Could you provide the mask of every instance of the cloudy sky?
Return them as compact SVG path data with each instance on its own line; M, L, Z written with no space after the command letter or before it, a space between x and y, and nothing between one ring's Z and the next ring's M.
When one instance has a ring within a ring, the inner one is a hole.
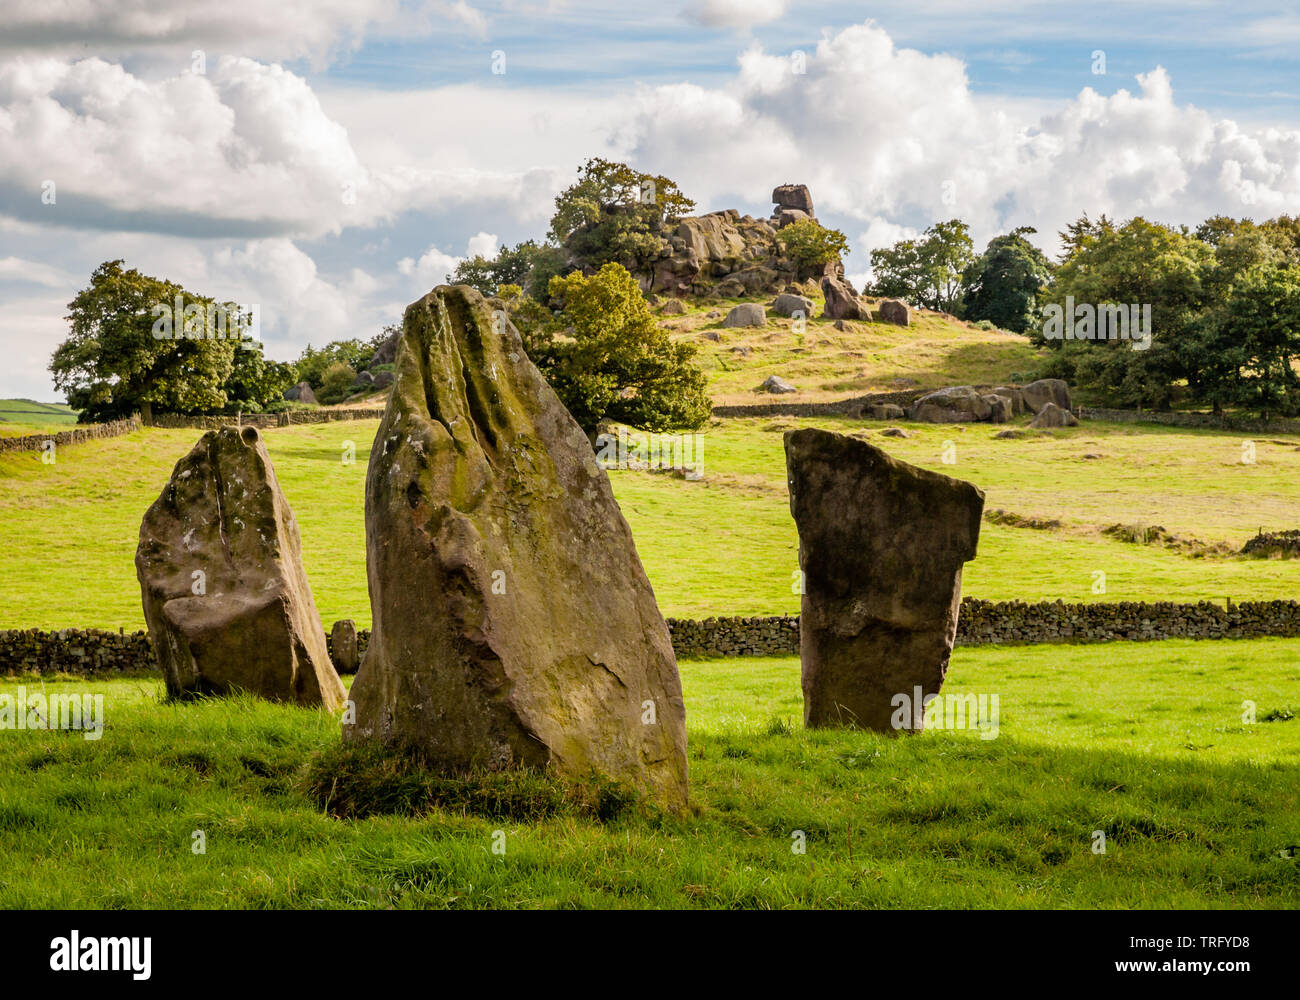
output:
M766 216L772 186L807 182L820 218L850 236L849 274L862 281L871 249L956 215L971 224L978 245L1015 226L1034 225L1045 250L1056 251L1055 231L1084 211L1192 224L1217 212L1261 218L1300 211L1300 23L1294 3L915 0L875 3L799 3L792 0L666 0L657 4L450 0L7 0L0 9L0 352L0 396L57 400L47 369L50 353L66 334L66 306L98 263L112 258L215 297L260 305L268 354L289 360L306 344L375 333L465 256L545 233L553 200L588 156L601 155L673 177L703 211L731 207Z

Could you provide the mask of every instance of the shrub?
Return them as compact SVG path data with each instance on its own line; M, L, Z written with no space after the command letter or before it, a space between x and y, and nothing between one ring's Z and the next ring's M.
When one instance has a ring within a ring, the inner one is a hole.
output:
M824 227L812 219L804 219L793 223L779 230L776 237L784 252L794 261L801 271L815 271L849 253L847 240L842 232Z
M351 394L351 388L356 378L356 372L349 366L341 362L335 362L325 370L318 396L319 401L324 404L332 404L340 402Z

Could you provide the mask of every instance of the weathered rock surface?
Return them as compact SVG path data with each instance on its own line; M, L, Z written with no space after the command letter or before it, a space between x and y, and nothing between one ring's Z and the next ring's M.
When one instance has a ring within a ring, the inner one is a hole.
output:
M1012 416L1017 416L1027 412L1022 388L1016 387L998 386L993 389L991 393L1005 397L1009 401Z
M815 214L809 188L802 184L785 184L776 187L773 191L771 200L777 205L778 209L785 209L802 211L811 217Z
M740 327L760 327L765 326L767 321L765 308L759 303L741 303L731 309L724 320L722 325L727 328Z
M781 229L796 222L807 220L813 218L807 213L799 209L781 208L776 213L775 217L776 228Z
M310 385L307 381L303 381L285 390L284 394L285 400L296 401L306 404L317 404L317 400Z
M989 401L970 386L956 386L936 390L921 397L914 403L910 411L910 419L920 422L949 423L970 422L988 420L993 412Z
M779 376L773 375L767 378L760 386L758 386L756 391L778 394L785 394L797 392L797 388Z
M822 276L820 286L825 299L823 317L830 319L870 319L870 313L859 301L851 286L846 281L831 275Z
M1028 426L1032 428L1051 428L1077 426L1079 422L1077 418L1067 410L1063 409L1053 402L1046 402Z
M1011 418L1012 413L1011 400L1005 396L993 393L988 393L981 396L984 402L990 406L990 413L987 419L991 423L1004 423Z
M899 694L914 702L918 687L922 698L938 693L946 672L957 627L962 566L976 554L984 496L974 485L905 464L865 441L813 428L785 433L791 509L798 529L804 582L801 619L801 659L806 724L813 727L854 725L881 731L893 731ZM908 728L916 728L922 704L915 703Z
M331 664L320 619L302 564L300 538L296 522L279 486L260 434L254 427L229 427L205 433L191 452L177 463L167 487L143 517L135 560L146 620L158 663L170 694L225 694L238 687L269 699L341 709L345 689Z
M905 411L900 405L888 403L879 403L866 405L863 410L863 416L869 419L886 420L897 420L905 418Z
M372 449L366 488L367 565L374 627L352 694L357 713L344 738L379 741L397 750L415 750L450 772L514 767L547 768L580 778L595 772L647 792L652 799L678 809L687 803L686 715L670 638L620 510L586 436L527 357L513 325L500 332L480 295L468 286L442 286L407 308L397 360L397 379Z
M683 315L688 311L686 305L679 299L673 298L664 303L661 311L665 315Z
M878 310L882 321L907 328L910 324L910 310L906 303L896 299L884 299L879 302Z
M360 660L357 633L354 621L350 619L335 621L330 634L330 649L333 663L339 673L356 673Z
M1020 391L1027 412L1038 414L1046 403L1050 402L1067 411L1072 409L1068 384L1063 379L1041 379L1023 386Z
M798 312L802 313L803 318L810 319L813 315L814 304L813 300L801 295L788 293L783 293L775 298L771 305L772 310L779 315L789 317Z
M774 190L774 198L781 198L771 219L759 219L728 209L672 220L652 230L646 246L628 266L646 294L665 292L674 295L737 297L744 295L776 294L787 286L816 278L827 272L842 276L842 263L837 260L828 265L802 265L790 258L776 239L778 228L813 216L811 195L805 185L784 185ZM583 259L580 243L568 246L571 265L585 269L595 263Z

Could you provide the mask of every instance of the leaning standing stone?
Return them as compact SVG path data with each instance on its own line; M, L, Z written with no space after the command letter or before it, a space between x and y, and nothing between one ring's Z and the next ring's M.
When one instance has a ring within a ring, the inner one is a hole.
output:
M627 526L587 437L526 355L516 328L470 286L441 286L407 309L396 361L396 381L371 452L366 491L367 563L374 629L354 685L355 723L344 725L345 738L380 742L399 752L413 750L451 773L517 767L546 769L581 778L594 773L647 792L651 799L678 809L687 803L685 712L672 644Z
M791 510L798 528L804 584L801 621L801 659L806 724L811 727L853 725L888 732L903 695L917 719L924 697L938 693L946 672L957 628L962 565L975 556L985 495L972 484L908 465L860 439L811 428L785 433Z
M300 538L296 522L277 480L259 431L252 426L207 432L190 453L178 462L167 486L143 518L135 562L153 649L170 694L227 693L237 688L271 699L340 710L345 697L344 686L330 663L322 625L302 563Z

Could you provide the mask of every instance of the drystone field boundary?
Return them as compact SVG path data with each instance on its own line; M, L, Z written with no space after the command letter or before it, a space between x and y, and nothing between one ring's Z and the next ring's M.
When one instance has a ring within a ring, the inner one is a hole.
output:
M996 602L965 598L958 624L957 645L1015 644L1277 637L1300 637L1300 601L1245 602L1228 606L1213 603L1119 602L1089 604ZM90 629L0 630L0 674L66 673L70 674L141 673L155 670L152 648L146 632L123 633ZM799 616L737 617L700 619L667 619L677 657L686 659L716 657L797 655L799 651ZM358 630L358 646L363 652L370 636L367 630Z

